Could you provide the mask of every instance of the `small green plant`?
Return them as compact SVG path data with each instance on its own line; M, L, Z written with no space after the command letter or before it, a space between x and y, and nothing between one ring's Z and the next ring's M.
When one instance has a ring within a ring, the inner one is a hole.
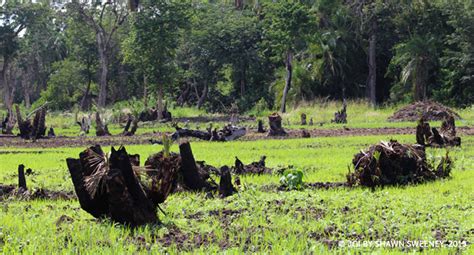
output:
M288 190L299 190L303 189L304 184L303 181L303 172L299 170L287 170L285 171L284 171L283 175L280 179L280 184L281 182L282 187L284 187Z
M165 158L169 157L170 155L170 149L173 141L172 141L171 137L165 134L162 135L163 150L163 154Z

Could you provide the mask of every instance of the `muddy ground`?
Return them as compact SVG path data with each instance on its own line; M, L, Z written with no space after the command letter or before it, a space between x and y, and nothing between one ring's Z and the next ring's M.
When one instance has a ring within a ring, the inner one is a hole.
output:
M37 147L43 148L66 147L85 147L100 144L103 146L108 146L120 144L122 145L141 144L151 144L150 139L157 140L161 139L161 133L150 133L133 136L123 136L119 135L99 137L61 137L41 139L34 142L31 140L24 140L19 137L4 137L0 136L0 147L36 148ZM386 128L350 128L328 129L321 129L305 130L313 137L355 136L382 135L389 135L410 134L415 135L416 129L411 127L399 128ZM267 133L257 133L256 130L249 130L245 136L239 139L244 141L249 140L276 139L293 139L302 137L302 130L287 130L288 136L276 137L267 137ZM474 127L458 127L458 133L462 135L474 135Z

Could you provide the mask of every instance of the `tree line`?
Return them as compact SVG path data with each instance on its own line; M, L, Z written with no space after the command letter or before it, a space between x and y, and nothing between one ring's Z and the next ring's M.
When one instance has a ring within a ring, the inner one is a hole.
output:
M335 99L366 98L374 105L395 102L406 102L431 98L453 106L470 106L474 101L474 6L471 1L415 0L246 0L172 1L168 0L90 1L12 1L2 4L0 16L0 83L3 105L9 110L16 103L28 107L48 102L51 109L64 110L75 106L87 111L91 106L104 107L119 101L137 99L147 106L156 101L156 107L163 108L163 100L172 101L181 106L194 106L212 111L226 111L236 107L241 111L250 110L255 104L284 112L287 106L319 98Z

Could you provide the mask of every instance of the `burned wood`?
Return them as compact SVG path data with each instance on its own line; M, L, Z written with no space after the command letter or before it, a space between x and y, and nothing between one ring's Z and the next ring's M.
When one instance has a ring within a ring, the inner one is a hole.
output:
M224 165L221 169L221 176L219 186L219 194L221 198L224 198L232 195L237 192L236 188L233 186L232 181L231 173L229 167L225 166Z
M127 136L134 136L138 128L138 124L139 120L137 117L133 117L130 113L128 116L127 122L124 128L122 135ZM131 126L131 130L130 128Z
M343 108L339 111L335 112L334 117L334 119L330 121L333 123L343 124L347 123L347 105L345 99L343 103Z
M151 169L143 170L133 165L137 164L135 156L128 155L125 148L121 147L116 151L113 147L109 158L102 150L100 146L94 146L79 154L79 159L68 158L67 163L76 193L82 208L95 217L109 217L116 222L134 226L158 222L156 211L159 201L151 198L156 197L166 198L167 194L161 194L163 182L157 178L151 177L151 182L140 182L141 174L151 172L158 170Z
M20 188L24 190L28 190L27 189L25 174L25 170L24 172L25 166L22 164L21 163L18 167L18 188Z
M451 168L451 160L447 155L437 167L431 165L426 161L425 147L420 145L405 145L401 144L396 141L382 142L372 146L367 150L359 153L355 155L353 160L354 172L347 174L347 181L349 185L359 185L371 187L390 185L403 185L420 183L430 181L449 176Z
M53 128L51 127L50 126L47 136L49 137L47 138L52 138L56 137L56 135Z
M430 128L429 123L425 122L423 117L420 119L416 129L416 140L418 144L423 145L434 147L457 146L461 146L461 138L456 136L455 121L453 116L450 116L442 122L440 132L435 128Z
M245 165L243 164L241 160L237 157L235 157L235 164L233 168L232 167L232 172L236 174L270 174L272 173L272 169L266 167L265 164L266 156L262 156L259 161L250 163L251 164Z
M215 190L216 187L209 182L202 178L200 174L193 155L190 144L188 141L180 143L179 148L182 162L181 165L181 172L183 179L184 185L191 190L199 191L202 190L208 191Z
M20 137L24 139L28 139L32 138L34 142L39 139L44 137L46 132L45 118L46 118L47 109L43 107L35 111L35 116L32 124L27 117L24 121L21 114L20 108L16 104L16 112L19 130L20 130Z
M225 126L220 130L214 129L213 131L211 126L207 131L195 130L180 128L179 126L175 125L176 132L172 134L172 139L175 140L186 137L192 137L204 140L213 141L232 141L238 139L246 134L246 129L242 127L237 127L229 125Z
M257 132L260 133L265 133L266 131L263 126L263 122L262 120L258 120L257 127Z
M282 119L278 113L274 113L268 116L270 129L267 135L270 136L286 136L288 135L286 131L283 129L282 124Z
M307 117L305 113L303 113L300 115L301 121L301 125L307 125Z
M98 112L96 112L96 136L109 136L111 135L108 129L108 127L106 123L105 125L102 119L101 120L100 113Z

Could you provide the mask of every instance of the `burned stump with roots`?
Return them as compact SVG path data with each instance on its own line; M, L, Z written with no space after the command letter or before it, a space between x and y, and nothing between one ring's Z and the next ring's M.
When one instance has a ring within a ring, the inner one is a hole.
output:
M442 123L441 127L439 132L436 128L430 128L429 123L425 122L424 118L421 118L418 123L416 130L416 139L417 143L421 145L434 147L438 147L461 146L461 138L456 136L455 120L453 116L448 116Z
M210 192L218 190L221 197L229 196L236 192L231 182L231 176L229 170L223 169L218 173L221 177L220 188L211 177L209 169L214 168L203 164L196 164L189 142L186 141L180 144L180 154L171 153L166 149L149 157L146 161L145 166L140 167L139 155L129 155L123 146L116 150L112 147L111 154L106 154L99 145L88 148L79 155L79 159L68 158L67 163L73 183L81 208L97 218L107 217L118 223L134 226L159 222L157 211L159 204L164 202L170 193L181 191L199 191Z
M379 144L373 145L370 148L355 155L353 160L354 172L347 174L347 180L350 185L359 185L371 187L390 185L400 185L415 184L438 179L448 177L453 163L447 153L436 167L427 162L425 150L424 146L416 144L412 145L401 144L396 141L389 142L380 142Z

